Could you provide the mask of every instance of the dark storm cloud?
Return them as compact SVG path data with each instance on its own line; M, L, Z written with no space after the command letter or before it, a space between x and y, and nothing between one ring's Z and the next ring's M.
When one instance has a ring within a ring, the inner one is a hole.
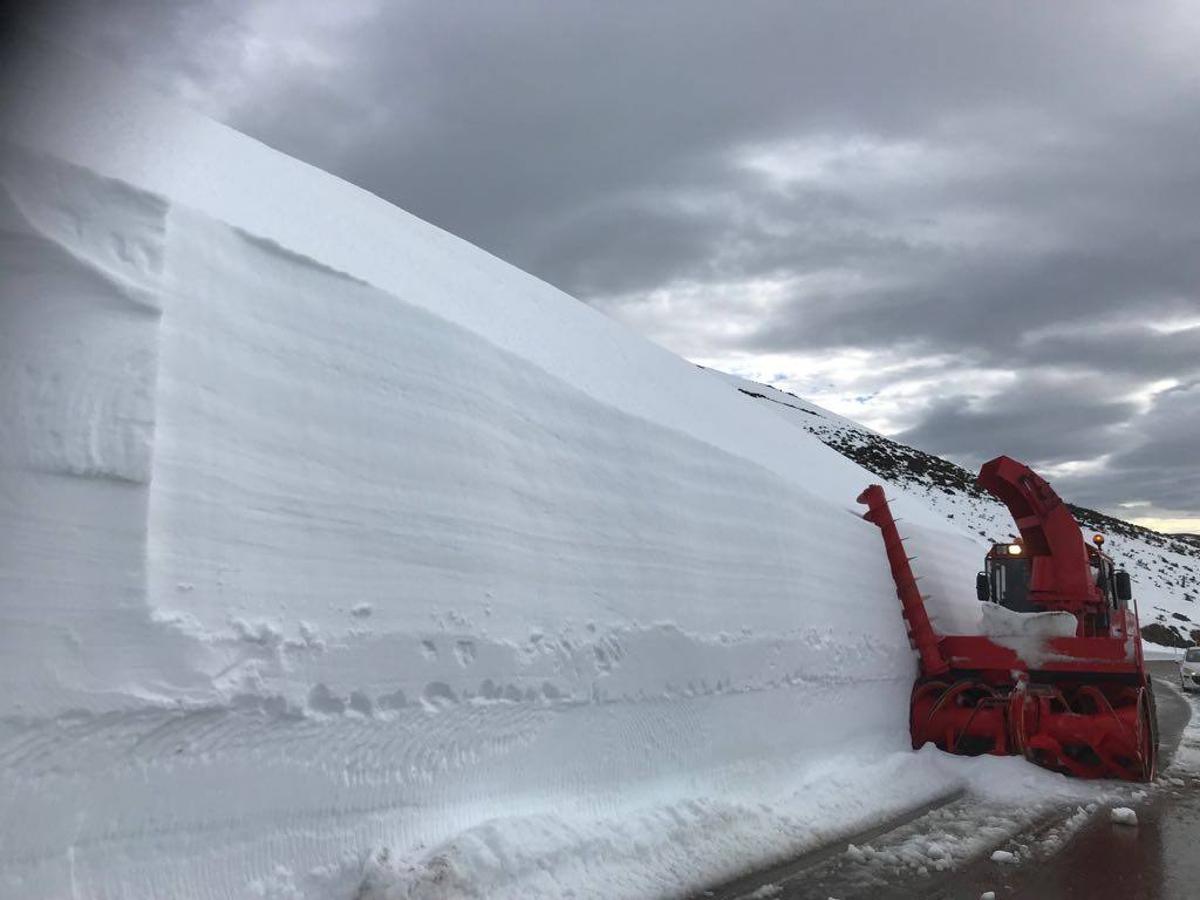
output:
M900 4L603 4L513 3L467 6L453 3L401 7L368 24L352 44L360 58L347 66L343 96L393 97L402 112L363 129L352 105L336 120L287 101L300 84L286 81L281 92L249 100L236 119L276 143L297 144L296 131L363 134L321 161L414 211L530 269L553 272L553 256L544 250L548 235L573 230L579 211L607 208L611 231L628 226L617 207L631 217L648 208L643 196L736 197L763 204L761 184L730 160L738 146L811 134L923 139L954 119L998 107L1014 129L1044 127L1039 117L1010 112L1009 105L1034 102L1052 114L1108 93L1120 97L1145 66L1142 54L1128 54L1129 36L1116 33L1129 24L1050 5L1021 12L996 5L942 4L928 7L929 18ZM604 294L639 282L645 290L659 286L660 269L650 261L597 253L586 283L565 282L567 290ZM726 206L703 207L692 216L709 229L709 240L693 240L692 266L703 268L715 246L754 228L729 223ZM1006 203L1018 202L1006 191L1026 190L1047 203L1034 159L1023 180L967 186ZM1072 165L1088 165L1092 147L1082 140L1043 160L1047 182ZM793 216L811 214L802 195L780 221L785 237ZM873 201L841 188L844 204L872 212ZM821 217L831 230L844 231L849 224L834 209ZM807 242L801 234L793 243L802 264ZM980 139L996 140L985 120ZM326 84L328 76L318 72L306 81Z
M1039 359L1051 359L1058 365L1102 370L1106 373L1117 372L1124 376L1164 378L1174 376L1188 378L1200 373L1200 326L1164 333L1142 325L1131 324L1126 326L1097 333L1083 332L1077 335L1054 335L1032 341L1022 350L1021 358L1032 365Z
M1123 496L1114 496L1114 489L1087 479L1073 479L1070 485L1081 501L1086 503L1146 501L1161 509L1179 509L1178 498L1200 496L1200 380L1166 391L1148 414L1138 421L1128 442L1129 448L1113 455L1107 467L1116 488Z
M906 438L970 461L1007 446L1036 463L1108 457L1109 475L1071 481L1096 504L1149 499L1158 507L1200 516L1195 454L1179 428L1200 427L1173 391L1152 397L1149 385L1195 379L1199 331L1151 329L1162 321L1200 321L1200 71L1195 48L1200 26L1186 4L881 2L468 3L116 2L66 5L46 26L89 52L116 58L257 138L338 174L547 279L697 357L737 352L818 355L840 348L917 355L933 383ZM745 320L746 284L777 284L775 300L753 306L756 327L712 329L703 320ZM989 393L965 387L978 370L1008 371L1015 389ZM854 390L872 394L888 386L858 372ZM676 292L661 314L646 298Z
M976 466L989 457L1003 453L1019 458L1037 457L1048 465L1080 459L1080 447L1095 449L1111 447L1137 412L1136 404L1111 397L1105 386L1083 379L1034 377L1020 378L984 406L975 406L964 396L954 396L934 402L919 426L896 436L898 440L920 446L936 441L946 451ZM1028 413L1028 397L1037 397L1039 416L1031 417Z
M753 342L763 349L829 345L885 346L897 340L920 338L937 347L977 351L985 361L1002 364L1026 356L1013 348L1020 336L1034 328L1074 323L1080 328L1073 344L1085 343L1090 325L1111 318L1183 315L1200 309L1187 291L1195 292L1200 281L1200 234L1193 240L1142 241L1136 246L1112 246L1108 252L1071 250L1034 258L1008 257L1003 249L974 251L964 258L943 258L934 271L928 271L929 259L921 259L897 273L901 283L799 298L762 325ZM1056 363L1058 359L1043 353L1043 362Z

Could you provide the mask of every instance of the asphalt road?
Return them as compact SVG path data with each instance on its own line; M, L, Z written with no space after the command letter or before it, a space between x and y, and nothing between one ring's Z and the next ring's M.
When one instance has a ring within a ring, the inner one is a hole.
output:
M890 842L901 845L906 838L978 818L975 803L970 797L954 798L780 866L713 889L701 895L706 900L743 900L752 896L782 900L857 900L861 898L919 898L933 900L976 900L987 891L994 891L997 899L1022 898L1077 900L1192 900L1200 896L1200 774L1169 767L1190 717L1200 717L1200 693L1183 696L1179 691L1176 663L1149 663L1155 677L1161 745L1159 785L1136 805L1138 825L1133 828L1111 824L1103 807L1056 852L1044 855L1036 850L1075 808L1060 810L1007 842L1034 847L1031 860L1016 866L993 863L988 853L946 872L896 874L893 870L884 881L876 872L845 862L848 843Z
M940 900L977 899L986 889L995 891L997 900L1008 898L1061 898L1065 900L1194 900L1200 896L1200 777L1170 770L1169 762L1190 716L1200 716L1200 694L1182 695L1165 687L1162 681L1178 685L1175 663L1150 663L1151 671L1162 680L1156 686L1162 747L1165 752L1159 790L1137 806L1138 824L1136 829L1112 824L1103 816L1097 816L1056 855L1039 864L1003 869L986 858L956 872L947 884L920 895Z

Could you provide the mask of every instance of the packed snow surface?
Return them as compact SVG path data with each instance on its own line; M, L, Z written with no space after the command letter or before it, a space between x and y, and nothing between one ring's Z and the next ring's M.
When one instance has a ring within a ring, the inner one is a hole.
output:
M681 894L898 813L956 787L939 755L909 751L906 714L914 667L877 530L860 519L853 499L872 476L809 433L558 291L356 188L154 96L101 67L34 48L7 58L0 82L0 422L0 897L178 897L641 896ZM919 497L891 490L940 622L978 618L970 586L982 545Z
M1038 638L1070 637L1075 635L1078 627L1078 621L1072 613L1061 611L1053 611L1029 613L1019 613L993 603L986 603L979 606L982 613L980 633L994 638L1005 637Z
M1073 614L1062 611L1051 611L1032 613L1014 612L996 604L986 603L978 605L982 613L979 633L989 636L995 644L1011 649L1030 667L1038 667L1056 655L1048 643L1050 638L1075 636L1078 626L1078 621Z

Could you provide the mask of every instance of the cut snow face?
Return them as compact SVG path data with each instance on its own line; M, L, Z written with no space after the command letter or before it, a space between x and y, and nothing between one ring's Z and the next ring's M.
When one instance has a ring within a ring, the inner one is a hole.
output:
M538 896L679 894L801 850L962 787L934 754L908 751L907 716L914 665L876 528L860 520L853 498L874 476L823 440L541 282L343 182L166 102L94 65L37 48L4 61L0 107L0 349L6 389L0 397L0 579L0 893L7 896L240 897ZM896 511L922 560L940 624L979 619L971 586L980 543L920 492L897 490Z
M876 531L852 507L865 471L727 388L727 384L635 336L556 290L358 190L74 59L29 53L6 62L0 182L0 336L6 368L0 486L5 598L0 625L0 886L5 895L191 897L266 895L355 896L453 884L455 894L531 896L604 881L606 897L688 890L937 795L942 781L907 752L907 699L914 668ZM935 533L941 519L915 502L907 516Z

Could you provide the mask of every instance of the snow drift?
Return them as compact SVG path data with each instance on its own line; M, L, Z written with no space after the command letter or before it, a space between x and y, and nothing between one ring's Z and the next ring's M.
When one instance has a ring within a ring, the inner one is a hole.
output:
M801 849L946 790L945 772L907 749L907 704L914 668L876 528L858 519L853 497L873 476L789 421L534 278L350 185L153 96L102 67L35 48L5 62L0 160L0 531L0 894L13 897L486 896L678 894ZM893 492L944 622L979 564L978 541L899 488Z

